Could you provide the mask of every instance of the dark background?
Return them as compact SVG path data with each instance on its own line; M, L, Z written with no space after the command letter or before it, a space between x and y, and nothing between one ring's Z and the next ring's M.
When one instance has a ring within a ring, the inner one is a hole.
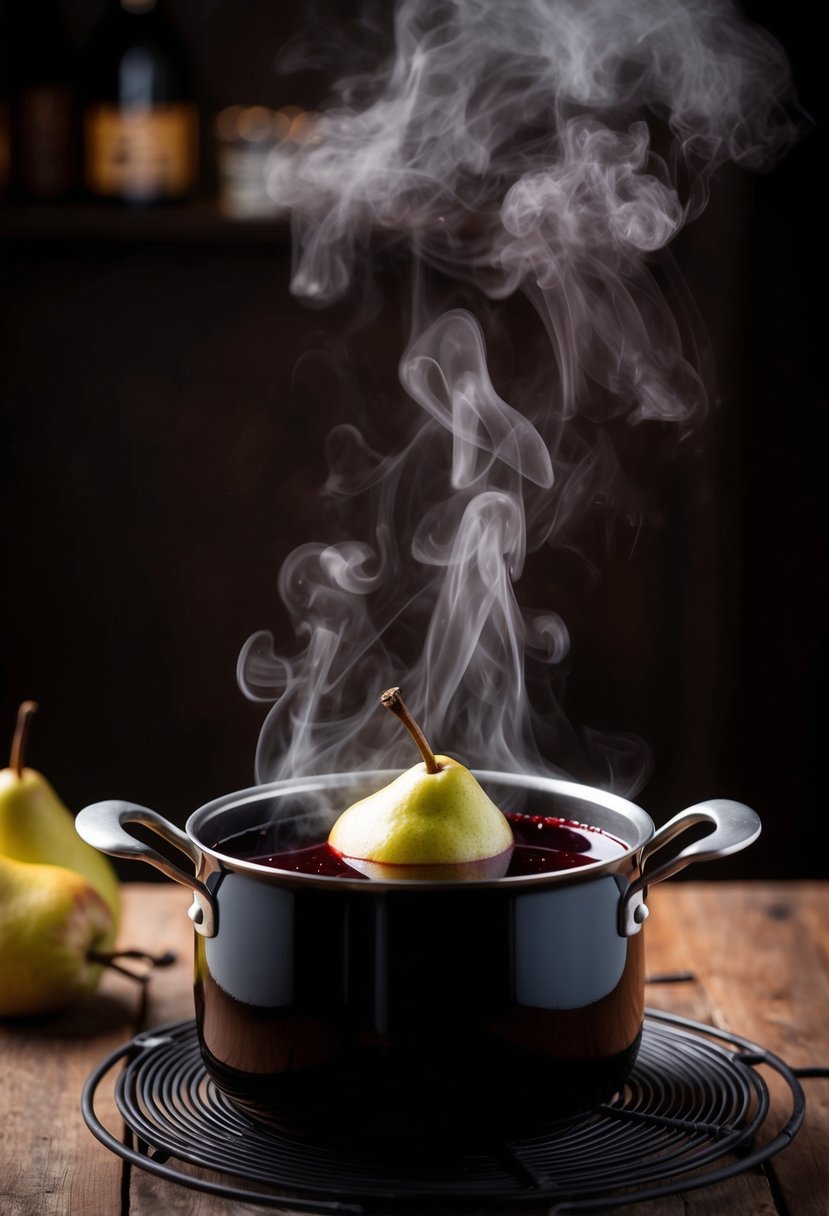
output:
M404 340L408 265L404 251L378 253L376 275L382 306L342 341L358 307L355 298L324 312L309 311L289 295L290 235L279 223L236 225L216 219L209 204L213 184L207 137L202 197L196 208L125 216L82 206L0 206L0 396L2 400L2 622L0 626L0 737L10 738L17 704L30 696L42 705L31 738L30 762L48 775L72 810L107 796L135 799L179 821L208 799L252 783L255 742L267 707L246 702L234 680L238 650L253 630L271 627L286 650L292 646L275 588L280 563L296 544L316 538L325 433L363 400L396 400L396 362ZM638 434L626 437L623 457L637 481L646 522L637 537L620 522L598 559L602 579L591 585L582 566L547 553L533 563L526 581L527 602L559 608L574 638L564 710L579 725L638 733L653 750L653 774L638 799L658 821L709 794L740 798L761 812L765 834L750 850L697 876L824 876L823 713L826 648L826 430L822 204L816 180L824 152L815 29L804 28L804 8L754 4L747 11L778 36L790 54L802 105L818 122L770 175L721 174L710 208L674 247L712 340L719 402L702 432L683 445ZM272 68L296 16L293 6L250 0L169 0L168 9L186 39L204 121L231 102L313 105L323 85L317 75L284 80ZM79 45L102 7L91 0L66 0L65 13ZM341 361L341 389L305 355L334 350Z

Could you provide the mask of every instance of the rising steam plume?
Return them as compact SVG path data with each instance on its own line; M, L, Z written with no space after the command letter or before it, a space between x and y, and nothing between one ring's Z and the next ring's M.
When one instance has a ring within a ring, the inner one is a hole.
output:
M338 427L329 439L330 473L325 489L345 520L358 519L365 530L340 543L306 543L289 556L280 574L280 593L299 639L296 653L278 656L269 632L250 637L239 659L239 681L248 697L274 703L260 736L256 779L407 764L412 758L395 724L376 708L380 688L398 682L438 747L474 764L550 773L573 754L576 739L552 693L554 673L569 649L567 626L555 611L529 612L515 591L529 552L567 545L578 522L618 476L604 424L670 422L682 433L703 418L708 402L696 352L683 334L652 267L670 265L664 250L683 226L704 208L713 175L727 161L752 170L768 167L794 137L787 61L778 44L725 0L403 0L395 9L392 53L370 71L341 79L302 158L274 171L273 192L292 210L294 239L293 291L312 305L324 306L347 293L356 266L378 230L405 234L414 260L476 285L494 301L524 293L549 341L545 365L504 400L490 380L483 325L470 311L456 308L435 315L415 290L412 332L400 361L401 407L412 414L408 438L397 451L373 452L355 427ZM634 751L610 773L598 753L586 757L593 776L632 794L643 775ZM394 640L402 629L420 641L415 656L397 653Z

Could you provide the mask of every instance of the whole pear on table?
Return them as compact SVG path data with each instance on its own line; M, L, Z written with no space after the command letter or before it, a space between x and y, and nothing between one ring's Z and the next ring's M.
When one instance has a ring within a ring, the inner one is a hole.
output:
M38 706L28 700L20 706L9 766L0 772L0 855L17 861L62 866L84 877L101 896L111 911L113 941L120 914L120 892L118 878L108 859L80 838L75 829L74 818L43 775L23 765L25 745L31 718Z
M75 831L73 818L42 775L22 765L28 724L36 707L29 701L20 708L9 767L0 776L0 1017L12 1017L54 1013L95 989L114 942L120 905L118 880L109 862L79 838Z
M454 759L434 753L403 702L398 687L384 691L380 702L398 716L411 734L424 760L405 772L388 785L346 809L334 825L328 838L330 847L355 868L375 879L488 879L502 877L507 870L514 840L507 818L489 798L470 771Z
M108 904L80 874L60 866L22 862L0 856L0 972L3 978L0 987L0 1016L7 1017L53 1013L95 990L106 959L95 956L107 951L113 932L113 918Z

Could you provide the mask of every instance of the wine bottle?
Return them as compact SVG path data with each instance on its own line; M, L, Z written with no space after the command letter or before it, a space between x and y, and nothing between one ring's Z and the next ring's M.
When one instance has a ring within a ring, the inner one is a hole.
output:
M100 25L90 40L85 59L84 174L87 191L96 198L141 205L185 199L195 193L198 175L198 111L189 86L183 48L162 7L161 0L111 0Z
M15 194L22 199L38 201L56 201L68 197L76 188L78 179L79 141L77 102L77 51L68 36L58 0L28 0L23 3L8 6L4 43L4 59L11 104L7 138L10 142L11 177Z

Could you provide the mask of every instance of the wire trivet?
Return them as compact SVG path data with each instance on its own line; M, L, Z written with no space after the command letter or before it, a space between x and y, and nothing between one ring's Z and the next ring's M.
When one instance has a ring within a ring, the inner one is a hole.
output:
M227 1198L312 1212L363 1213L383 1205L481 1207L549 1203L551 1213L598 1211L706 1186L758 1166L789 1144L802 1124L806 1101L795 1072L774 1054L746 1040L676 1016L648 1010L637 1063L623 1091L591 1112L549 1125L536 1134L432 1157L378 1158L375 1143L364 1149L294 1139L251 1118L226 1099L205 1072L193 1021L181 1022L140 1034L102 1061L86 1083L82 1101L83 1115L94 1136L126 1161L168 1180ZM758 1148L754 1138L768 1124L770 1096L759 1066L775 1070L788 1085L792 1108L783 1126ZM123 1061L114 1096L128 1131L121 1141L103 1126L93 1108L98 1085ZM189 1172L193 1166L210 1172L210 1178Z

